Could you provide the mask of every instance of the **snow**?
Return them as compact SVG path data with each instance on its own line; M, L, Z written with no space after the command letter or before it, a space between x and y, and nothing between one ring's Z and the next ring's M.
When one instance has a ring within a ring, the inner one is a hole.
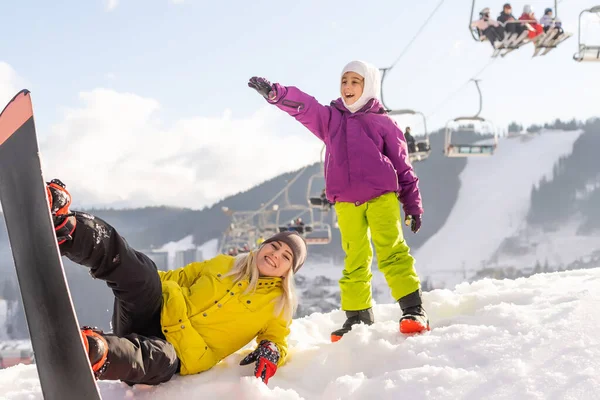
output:
M214 238L199 246L197 250L200 255L201 253L203 259L205 260L213 258L218 255L219 242L219 238Z
M582 131L566 131L544 130L541 134L522 138L501 138L496 152L492 157L475 157L468 159L467 164L460 176L461 185L456 203L443 227L414 253L417 262L416 266L420 276L424 278L430 275L434 283L441 281L448 287L463 280L465 271L474 272L496 251L503 240L514 235L523 227L525 217L529 209L532 185L539 183L541 177L551 178L553 167L560 157L571 154L574 141L581 135Z
M235 353L208 372L188 377L175 376L170 382L154 387L137 385L131 388L120 382L98 382L104 400L129 398L146 399L198 398L295 400L300 399L412 399L597 399L600 392L600 339L596 331L600 323L600 314L596 311L600 302L600 268L536 275L515 280L485 280L457 285L454 290L440 289L424 293L424 301L432 322L432 330L422 335L406 337L398 333L399 308L393 304L380 304L375 307L377 322L369 327L359 326L337 343L330 343L329 333L344 320L343 312L319 313L294 321L290 338L290 359L266 385L252 376L253 366L237 366L245 351ZM42 399L35 367L21 365L0 371L0 399Z
M578 260L585 260L597 254L600 255L600 235L578 235L577 230L582 222L575 218L568 223L562 225L559 230L552 232L543 232L538 229L534 230L529 228L519 232L518 238L528 249L526 253L519 255L509 255L504 252L500 252L494 259L494 263L488 265L509 266L513 266L518 265L532 267L537 263L542 265L547 262L550 267L565 267Z
M168 252L168 269L174 269L177 252L191 249L195 248L193 241L193 235L188 235L178 241L169 242L154 251L161 252Z

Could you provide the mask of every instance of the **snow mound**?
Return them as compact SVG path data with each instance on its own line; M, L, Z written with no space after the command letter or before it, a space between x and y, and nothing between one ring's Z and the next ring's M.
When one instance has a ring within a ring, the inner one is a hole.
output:
M129 398L144 399L205 398L246 400L259 399L293 400L304 399L448 399L597 399L600 392L600 338L595 331L600 324L600 268L536 275L515 280L485 280L457 285L454 290L440 289L424 294L425 307L430 314L433 330L422 335L406 337L398 333L399 308L394 304L375 305L377 322L369 327L359 326L337 343L330 343L328 334L344 320L343 312L317 313L294 321L290 338L290 360L266 386L252 376L253 366L237 366L244 351L234 354L206 373L185 377L177 376L168 383L156 387L136 386L131 388L119 382L98 382L103 398L109 400ZM0 399L42 399L35 367L19 365L0 372Z

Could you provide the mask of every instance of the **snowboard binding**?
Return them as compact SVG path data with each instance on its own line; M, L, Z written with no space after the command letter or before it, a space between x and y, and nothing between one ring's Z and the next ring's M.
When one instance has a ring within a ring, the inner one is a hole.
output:
M105 372L109 364L107 360L108 352L108 344L106 340L102 335L103 331L95 327L83 326L81 329L82 338L89 358L91 367L95 377L97 379Z

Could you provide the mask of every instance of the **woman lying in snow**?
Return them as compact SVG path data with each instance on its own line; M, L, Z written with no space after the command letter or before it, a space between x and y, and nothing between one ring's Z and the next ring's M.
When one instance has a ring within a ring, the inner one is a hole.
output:
M259 346L241 361L241 365L255 363L255 375L266 383L286 360L289 329L297 302L292 276L302 267L307 255L305 240L295 232L281 232L264 241L257 251L235 257L220 255L203 262L195 262L174 271L158 271L154 263L145 255L131 248L112 226L97 217L81 212L70 212L71 197L60 180L53 180L47 187L49 202L61 254L76 263L89 267L92 277L104 280L113 291L115 298L112 322L113 333L104 333L98 329L82 328L82 334L96 379L105 380L121 380L131 385L140 383L154 385L170 380L174 374L188 375L206 371L256 338Z

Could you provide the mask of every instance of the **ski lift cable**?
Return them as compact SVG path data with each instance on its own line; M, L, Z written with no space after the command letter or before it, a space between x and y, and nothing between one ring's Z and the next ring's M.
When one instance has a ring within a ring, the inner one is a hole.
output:
M258 209L256 211L252 212L244 218L240 219L239 221L235 221L236 225L243 225L252 221L255 216L261 213L265 210L276 200L291 187L300 176L308 169L310 165L307 165L299 171L293 179L288 182L288 184L266 203ZM222 235L219 248L219 252L222 252L223 247L226 241L228 234L228 229ZM232 220L235 218L232 216Z
M294 184L297 179L308 169L310 165L307 165L299 171L297 175L293 179L288 182L288 184L266 203L246 218L239 222L243 223L247 222L253 219L257 215L261 213L269 207L273 203Z
M457 89L449 95L436 107L434 109L430 114L428 114L426 118L430 118L434 115L449 101L453 98L468 85L471 81L476 80L479 75L480 75L490 66L498 59L493 57L488 63L475 74L465 82Z
M430 14L423 24L405 47L400 54L396 59L391 65L391 66L384 69L387 71L391 70L399 61L405 54L410 47L418 37L444 2L446 0L441 0Z

